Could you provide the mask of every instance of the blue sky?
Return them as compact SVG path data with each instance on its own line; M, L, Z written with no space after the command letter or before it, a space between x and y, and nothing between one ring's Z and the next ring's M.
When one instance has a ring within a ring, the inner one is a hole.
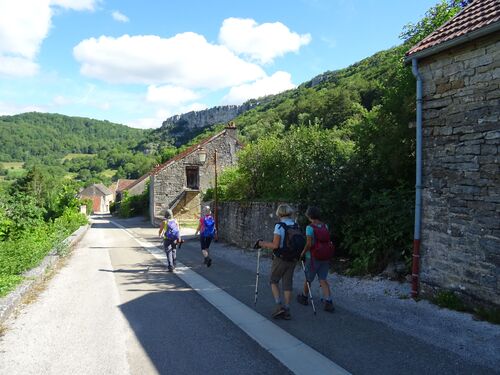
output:
M239 0L27 0L0 0L0 116L30 111L49 112L107 120L141 128L159 127L166 118L173 115L223 104L239 104L248 99L289 89L325 71L343 68L376 52L400 44L398 36L405 24L418 21L438 0Z

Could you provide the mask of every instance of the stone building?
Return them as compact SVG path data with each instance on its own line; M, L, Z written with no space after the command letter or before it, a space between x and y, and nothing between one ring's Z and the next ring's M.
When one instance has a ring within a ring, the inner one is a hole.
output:
M121 201L123 193L128 186L130 186L136 182L138 180L132 179L118 179L117 181L112 184L109 188L109 190L113 193L114 197L113 199L116 203L117 202Z
M415 60L422 80L422 222L420 276L422 293L429 295L439 290L447 290L456 292L469 301L483 302L490 305L500 306L500 177L499 162L500 126L500 0L475 0L452 19L411 49L406 56L406 61Z
M109 206L113 199L113 193L107 187L102 184L93 184L79 192L78 197L82 199L88 199L92 200L93 207L92 210L93 214L100 213L109 213Z
M125 193L126 193L130 196L134 196L142 194L146 189L147 185L149 181L150 173L147 173L126 186L121 190L119 196L117 193L117 201L120 201Z
M221 132L205 139L164 163L158 166L149 174L150 182L150 213L152 223L156 224L163 216L167 208L172 209L176 217L183 220L193 220L199 217L202 194L209 188L213 188L215 184L215 172L220 173L225 167L236 164L236 153L242 146L237 139L236 128L232 122Z

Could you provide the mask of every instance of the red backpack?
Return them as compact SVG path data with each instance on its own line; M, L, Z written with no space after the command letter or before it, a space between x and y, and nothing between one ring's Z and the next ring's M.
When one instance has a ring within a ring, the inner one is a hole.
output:
M334 246L330 238L329 231L324 223L321 227L315 224L311 224L314 234L314 238L315 240L311 250L312 257L317 260L329 260L333 257L335 250Z

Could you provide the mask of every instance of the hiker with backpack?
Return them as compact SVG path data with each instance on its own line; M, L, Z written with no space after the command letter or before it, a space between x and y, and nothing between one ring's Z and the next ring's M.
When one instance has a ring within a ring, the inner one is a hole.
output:
M305 263L305 270L306 280L304 283L303 292L297 296L297 301L301 304L308 305L308 293L310 296L310 286L317 274L322 291L324 300L324 310L330 312L334 312L334 307L332 301L330 288L327 279L328 272L330 267L330 261L334 254L334 247L330 237L328 226L320 220L320 209L316 207L309 207L306 212L306 216L311 223L306 227L306 243L301 255L301 261Z
M210 267L212 263L212 260L209 255L209 248L212 240L217 237L215 221L211 214L211 210L209 206L205 206L202 211L202 215L199 222L195 235L200 234L200 239L201 249L204 259L204 264L208 267Z
M159 234L160 237L163 236L163 240L164 250L166 254L167 258L167 267L169 272L173 272L175 268L176 264L176 254L177 244L181 242L180 227L177 221L173 216L172 210L167 209L165 213L165 217L160 227Z
M305 243L305 239L298 226L292 218L293 210L289 205L283 204L278 206L276 213L280 221L275 225L272 242L258 241L257 246L273 250L273 256L270 282L273 296L275 300L276 307L272 314L272 318L282 318L286 320L291 319L290 310L290 304L292 296L293 286L293 275L295 266ZM279 285L281 280L283 291L284 301L281 300L281 295Z

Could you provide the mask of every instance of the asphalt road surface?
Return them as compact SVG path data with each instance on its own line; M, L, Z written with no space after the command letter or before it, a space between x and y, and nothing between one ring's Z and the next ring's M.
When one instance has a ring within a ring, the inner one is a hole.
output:
M24 307L17 316L8 321L4 334L0 339L0 374L289 374L297 370L286 357L277 357L272 345L255 341L251 328L243 330L237 314L244 314L244 310L235 310L231 319L207 300L177 274L166 272L165 266L143 244L160 245L156 229L129 221L120 223L129 227L126 231L103 218L97 219L74 251L66 266L61 269L34 303ZM267 319L273 306L267 280L261 280L257 308L253 306L255 274L234 264L215 257L211 268L203 266L198 242L188 240L178 254L178 260L209 282L210 288L221 289L223 294L236 299L243 309L252 310L261 315L262 325L272 324L265 342L273 342L274 328L293 337L301 344L294 359L311 370L302 373L316 374L320 357L342 370L356 374L494 374L496 370L466 360L455 354L438 348L396 331L381 323L369 320L338 307L333 315L320 310L314 317L309 307L292 304L292 321ZM315 357L303 353L318 353Z

